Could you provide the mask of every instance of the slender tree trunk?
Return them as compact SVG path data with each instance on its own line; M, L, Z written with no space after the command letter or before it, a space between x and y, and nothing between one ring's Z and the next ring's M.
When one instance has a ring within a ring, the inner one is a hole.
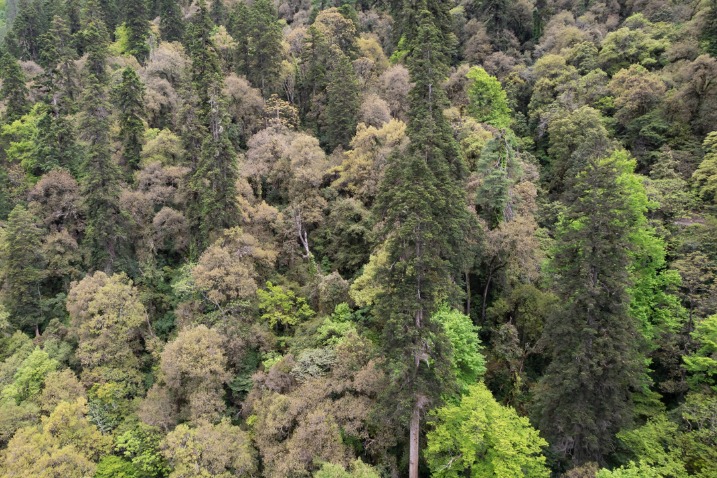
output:
M469 272L466 271L464 274L465 274L466 291L466 301L465 314L466 316L470 316L471 301L471 297L470 278Z
M416 400L413 410L410 423L410 439L409 462L409 478L419 478L419 455L420 419L421 405L420 400Z
M486 318L487 298L491 283L493 274L492 271L489 275L483 291L483 298L481 308L481 323L485 323Z

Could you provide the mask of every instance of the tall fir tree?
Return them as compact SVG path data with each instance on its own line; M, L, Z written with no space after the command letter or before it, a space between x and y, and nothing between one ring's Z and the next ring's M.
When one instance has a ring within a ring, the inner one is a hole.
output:
M130 171L138 170L140 163L140 155L143 145L144 129L144 86L134 69L128 67L123 70L121 82L115 88L115 103L119 110L120 135L122 142L122 151L125 164Z
M174 41L182 41L184 34L184 22L181 9L179 3L175 0L160 0L160 32L161 38L165 41L173 42Z
M717 0L709 0L707 10L705 14L701 34L701 40L705 51L714 57L717 57Z
M74 61L78 57L71 31L67 22L61 16L55 15L52 20L50 28L42 39L43 48L40 57L41 64L45 69L43 81L43 86L46 93L45 101L51 106L56 115L66 114L74 111L78 94L78 84L77 71Z
M11 323L19 329L32 330L38 333L43 320L41 288L44 272L44 259L41 253L42 237L42 232L31 213L23 205L17 205L8 216L3 247L0 247L0 278L3 284L2 291L2 302L9 313Z
M353 66L349 59L338 47L333 47L334 65L329 74L326 94L327 98L327 105L320 122L320 135L326 147L331 150L339 146L347 147L356 132L360 103L359 86Z
M202 251L221 230L237 225L239 217L236 184L238 177L237 155L233 145L229 139L227 130L228 120L222 95L223 81L219 58L211 37L213 26L205 1L200 0L199 9L188 28L188 49L192 61L191 74L192 85L198 101L196 131L191 135L198 139L201 134L201 145L190 178L191 199L188 212L190 227L196 240L193 245L195 255Z
M551 352L552 360L538 388L541 430L546 434L554 450L565 459L579 465L589 461L604 463L607 455L614 450L616 432L630 423L633 416L632 394L639 391L644 377L644 357L640 356L641 338L636 321L629 313L631 280L629 268L633 246L631 239L645 212L636 206L624 175L632 174L634 164L624 152L617 152L606 159L591 159L574 180L566 193L567 208L560 222L552 262L556 292L563 305L547 322L543 334L543 341Z
M265 97L278 92L278 82L283 52L282 42L283 35L274 4L271 0L257 0L252 4L249 17L250 25L250 36L251 42L249 48L250 63L247 69L247 77L253 85L261 90Z
M128 53L134 55L141 64L145 61L149 53L149 46L148 41L150 33L149 13L146 0L123 0L125 23L129 33L128 40Z
M103 270L109 272L115 269L123 240L123 229L120 223L119 195L120 191L119 179L122 172L112 159L110 136L110 122L111 106L109 102L108 76L105 64L108 53L109 38L104 21L97 15L98 3L94 0L89 0L86 6L86 17L89 21L82 33L87 40L87 61L85 65L85 86L81 100L82 120L80 125L81 137L86 143L86 156L81 168L82 190L88 216L84 243L88 266L93 270Z
M409 422L409 478L418 478L421 425L421 417L428 405L437 403L443 393L451 387L449 344L438 323L431 318L439 302L455 298L459 292L454 279L458 274L458 253L470 221L462 182L466 174L463 161L443 112L448 102L442 87L454 41L447 17L451 2L422 0L409 7L408 17L416 25L405 27L409 48L407 63L413 85L409 94L410 107L408 129L410 143L407 152L390 157L378 195L375 211L382 219L388 265L380 270L378 276L385 287L375 302L374 314L383 334L382 344L394 385L389 392L391 402L400 404L398 416Z
M25 81L25 76L17 60L9 52L3 52L0 58L0 78L2 78L2 86L0 89L0 94L5 102L6 108L3 119L5 123L9 123L18 119L28 112L30 108L30 102L28 98L28 91Z

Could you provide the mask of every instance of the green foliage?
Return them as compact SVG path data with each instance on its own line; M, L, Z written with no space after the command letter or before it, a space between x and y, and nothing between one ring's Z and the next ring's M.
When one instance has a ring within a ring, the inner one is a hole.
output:
M107 455L102 458L98 464L95 473L94 478L139 478L140 476L132 463L119 457L111 455Z
M306 321L313 317L315 313L310 307L303 297L298 297L292 290L288 290L279 285L275 285L268 281L265 289L256 290L259 300L259 307L262 312L261 318L268 323L270 327L282 330L290 329L302 322Z
M318 471L314 474L314 478L380 478L381 475L370 465L363 463L359 458L350 464L351 465L348 471L341 465L329 463L324 463Z
M115 440L115 450L123 455L125 460L129 460L140 476L150 478L159 478L165 476L169 472L169 468L160 450L160 445L163 435L159 430L144 424L140 422L130 429L118 435Z
M474 66L469 71L466 76L470 81L468 89L468 97L470 102L468 107L468 111L470 115L480 122L489 124L497 128L508 128L512 122L506 93L497 79L489 74L481 67Z
M139 168L145 128L143 123L144 111L144 86L134 69L127 67L122 72L122 78L114 93L120 114L120 135L122 139L124 162L133 170Z
M538 431L532 428L527 418L519 416L512 408L502 406L496 401L483 383L471 385L459 403L447 405L434 411L433 415L435 422L434 428L426 434L428 441L424 456L435 478L458 478L462 476L485 477L504 477L508 476L545 477L551 476L540 448L547 446L547 442L539 436Z
M0 95L4 100L6 104L6 108L3 120L6 122L11 122L17 120L29 110L30 106L28 98L28 91L25 82L25 77L16 59L11 56L6 50L0 57L0 77L2 80L2 86L0 89Z
M49 357L47 353L37 347L21 364L14 376L13 382L0 392L0 398L3 400L13 400L18 404L25 401L36 399L42 390L45 378L49 373L55 371L59 365L57 361Z
M694 331L691 335L697 344L698 348L694 353L684 356L685 369L691 374L691 379L696 387L703 385L711 386L713 390L717 391L717 315L712 315L700 321L696 326Z
M328 76L328 82L326 90L327 100L325 115L320 122L320 133L328 150L332 150L339 146L346 148L356 132L356 127L358 120L358 111L360 106L359 87L353 66L347 57L336 47L332 52L334 58L334 64Z
M8 218L5 234L0 237L2 241L0 249L0 277L5 287L1 296L2 301L9 315L9 320L11 324L20 329L31 330L38 330L44 319L41 303L41 286L44 275L45 260L41 248L42 230L38 227L35 216L22 205L18 205L13 209Z
M705 151L705 156L697 169L693 174L692 178L698 193L701 198L709 203L713 203L717 197L717 132L713 132L708 134L703 143L703 147Z
M539 403L542 409L540 425L558 453L569 456L578 464L593 461L601 462L612 448L614 434L631 421L633 412L630 391L640 388L644 375L644 366L639 354L641 343L637 322L630 314L629 288L632 282L628 268L631 261L630 251L641 245L632 243L632 235L644 223L645 199L631 187L630 176L635 164L625 152L617 152L607 158L589 162L578 176L567 194L569 203L560 223L551 265L556 281L555 288L563 306L556 310L545 326L544 337L552 353L552 360L539 387Z
M474 325L469 317L456 310L444 305L433 314L433 319L441 324L452 348L451 357L452 366L460 389L464 391L474 384L485 374L486 368L485 359L481 352L482 347L478 335L479 328Z

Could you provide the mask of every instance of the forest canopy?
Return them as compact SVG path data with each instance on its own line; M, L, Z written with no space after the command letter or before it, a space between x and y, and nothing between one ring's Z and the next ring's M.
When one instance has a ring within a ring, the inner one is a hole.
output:
M200 478L259 477L370 478L426 477L709 478L717 472L717 0L0 0L0 478Z

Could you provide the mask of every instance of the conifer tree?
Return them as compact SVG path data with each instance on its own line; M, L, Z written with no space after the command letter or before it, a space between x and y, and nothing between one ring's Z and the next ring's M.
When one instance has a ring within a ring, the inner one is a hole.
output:
M322 118L320 134L329 150L332 150L338 146L348 147L349 143L355 134L358 121L358 114L360 106L359 87L353 66L346 55L336 46L333 50L335 57L335 64L328 76L326 109Z
M125 24L129 30L128 47L128 53L134 55L140 63L143 63L149 54L149 49L148 40L150 31L149 16L146 0L124 0L125 16Z
M86 144L86 156L81 169L83 194L88 215L84 243L87 254L87 262L92 270L113 271L118 255L122 236L122 228L119 222L119 167L113 162L110 144L110 106L105 63L108 52L108 36L105 24L97 14L98 6L96 0L89 0L86 6L86 18L90 20L82 33L87 40L87 50L88 56L84 71L86 84L82 99L82 121L80 127L82 138Z
M11 323L20 329L33 330L38 331L43 318L41 303L41 284L43 279L44 259L40 252L41 248L42 233L31 213L23 205L17 205L8 216L4 240L5 244L0 246L0 276L3 286L2 302L9 313Z
M631 395L639 390L644 371L644 360L639 353L641 340L636 321L629 313L630 261L631 237L644 212L632 195L625 176L632 174L635 165L624 152L617 152L606 159L589 160L566 193L567 209L561 220L552 261L556 292L564 305L546 324L543 337L552 354L552 360L539 387L538 400L541 418L540 424L555 451L565 458L579 464L592 461L604 464L606 455L613 450L615 433L631 422L633 410Z
M77 54L71 32L67 22L62 17L55 15L53 19L49 30L42 38L43 47L40 57L40 62L45 68L43 85L47 95L46 101L52 108L56 115L72 112L75 107L76 99L78 95L77 74L74 62Z
M120 136L122 140L124 162L132 170L137 170L139 166L144 134L144 86L134 69L128 67L123 70L121 82L117 85L115 93L116 102L120 115Z
M455 297L457 290L453 277L457 269L457 257L468 223L465 194L461 182L465 175L463 161L443 113L447 100L441 85L446 74L453 42L448 14L451 2L445 1L433 2L422 0L408 10L407 20L414 21L416 25L405 25L409 48L407 62L413 86L409 94L410 107L408 129L411 142L407 151L390 159L378 194L376 212L383 218L385 245L389 259L378 275L385 288L376 300L374 314L383 331L382 345L395 386L389 393L393 402L402 405L399 416L409 420L409 477L418 478L419 443L421 415L428 404L437 401L451 384L449 344L438 323L431 318L440 301Z
M190 184L192 195L188 213L191 228L196 239L194 252L198 253L209 244L213 236L219 231L237 225L238 219L238 209L236 183L238 176L236 151L228 137L227 125L228 120L222 95L223 79L218 55L211 37L213 26L206 4L203 0L199 4L199 9L188 29L188 43L190 56L192 60L191 77L193 87L199 102L197 112L197 130L194 135L202 135L199 156L191 175Z
M2 79L2 86L0 93L6 104L6 109L4 117L4 121L9 123L18 119L28 112L30 108L30 103L28 99L28 91L25 82L25 77L16 59L7 52L3 52L0 58L0 76Z
M704 50L712 56L717 56L717 0L710 0L708 3L708 9L706 13L704 23L701 34L701 39L704 45Z
M212 0L211 7L211 11L210 15L213 22L217 25L224 25L226 21L227 12L223 0Z
M251 59L248 68L248 78L253 85L261 90L266 97L272 93L277 92L277 87L282 56L282 42L283 38L282 29L278 19L276 10L271 0L257 0L251 5L250 18L251 28L250 33L252 41L250 52Z
M182 12L178 2L174 0L160 0L160 33L163 40L172 42L173 41L182 41L184 34L184 22L182 16Z
M20 59L37 61L39 57L41 46L41 36L47 30L52 13L51 5L46 5L37 0L20 0L17 5L17 15L12 24L12 28L8 35L8 43L11 47L12 52Z

